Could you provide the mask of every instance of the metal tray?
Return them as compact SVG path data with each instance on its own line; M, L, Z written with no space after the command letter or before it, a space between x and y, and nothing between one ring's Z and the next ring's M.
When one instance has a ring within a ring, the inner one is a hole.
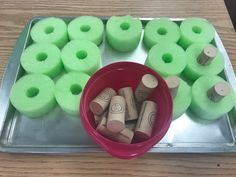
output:
M40 19L46 17L38 17L32 19L25 27L18 40L11 56L4 75L0 92L0 151L5 152L38 153L64 153L87 152L97 152L101 150L87 135L82 126L78 117L73 117L65 113L58 107L47 115L40 119L30 119L22 115L12 107L9 101L9 93L12 86L18 78L25 74L20 64L20 57L23 50L32 43L29 33L32 26ZM203 153L210 152L236 152L235 140L236 132L236 107L234 107L231 112L225 115L220 119L212 122L208 122L198 118L188 110L180 118L173 120L169 131L159 144L155 145L149 152L169 152L174 153L183 152L192 153L199 152ZM102 54L102 64L106 65L110 63L121 61L131 61L144 64L147 54L141 40L136 50L128 53L119 53L110 48L104 37L104 41L100 47ZM220 75L229 81L236 93L236 80L230 60L222 43L217 33L215 33L215 38L213 42L224 55L225 63L224 71ZM141 18L143 26L152 18ZM75 17L61 17L67 22ZM179 24L184 19L171 19ZM108 18L102 18L105 24Z

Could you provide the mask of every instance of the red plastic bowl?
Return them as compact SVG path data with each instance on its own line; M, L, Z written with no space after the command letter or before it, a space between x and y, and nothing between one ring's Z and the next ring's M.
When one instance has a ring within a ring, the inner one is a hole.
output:
M112 155L124 159L130 159L142 155L150 149L154 145L160 141L166 133L170 125L172 118L172 99L170 93L166 84L164 80L156 72L149 68L143 65L137 63L127 62L118 62L106 66L96 72L89 80L85 87L81 98L80 109L80 115L82 123L85 129L94 141L99 145L106 151ZM126 144L115 142L106 138L97 132L92 112L89 109L89 104L104 88L109 87L118 90L119 88L131 86L134 91L144 74L151 74L155 76L158 80L159 84L157 88L150 96L149 100L156 102L158 106L158 111L156 119L151 138L147 140L138 143L130 144Z

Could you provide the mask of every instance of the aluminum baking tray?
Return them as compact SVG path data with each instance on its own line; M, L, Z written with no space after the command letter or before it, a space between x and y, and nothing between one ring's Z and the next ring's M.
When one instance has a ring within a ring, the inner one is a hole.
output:
M16 45L10 58L2 81L2 85L0 91L0 151L5 152L30 153L70 153L93 152L102 151L88 136L81 125L79 118L70 116L65 113L58 107L48 114L40 119L30 119L24 116L14 109L9 100L9 93L12 86L18 78L25 74L20 64L20 57L23 50L32 43L29 33L32 26L39 20L46 17L36 17L29 21L23 30L16 43ZM183 152L190 153L194 153L199 152L203 153L216 152L236 152L236 143L235 139L236 133L236 107L234 107L230 113L224 115L221 119L211 122L200 119L187 110L185 114L172 122L169 130L161 142L153 147L149 152L162 153L160 152L177 153ZM147 52L140 40L139 46L133 51L126 53L120 53L115 51L109 46L104 37L104 41L100 46L102 53L102 62L103 66L113 62L124 61L131 61L143 64L147 56ZM220 75L226 79L232 86L236 93L236 78L229 58L218 34L216 32L213 44L217 46L224 56L225 64L224 70ZM152 18L140 18L144 26ZM67 22L75 17L61 17ZM183 19L171 19L179 24ZM101 18L106 24L107 18Z

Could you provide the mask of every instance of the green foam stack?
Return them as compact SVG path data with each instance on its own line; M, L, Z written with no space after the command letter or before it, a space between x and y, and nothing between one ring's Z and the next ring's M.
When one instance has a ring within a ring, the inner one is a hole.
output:
M63 68L60 55L60 51L56 46L52 44L47 44L38 43L30 45L22 54L21 59L21 64L24 69L27 73L34 73L43 74L47 75L52 78L56 76L61 72Z
M103 23L99 18L91 16L80 16L82 17L78 17L71 21L68 26L68 33L70 40L78 39L79 40L88 40L95 43L97 45L99 45L102 41L103 37L104 27Z
M89 41L83 40L73 40L68 43L64 47L61 52L61 56L64 67L67 72L74 71L83 72L89 74L87 75L92 75L96 70L100 68L101 64L101 54L99 48L93 43Z
M55 95L57 101L61 108L67 113L73 115L79 115L80 97L81 99L82 91L83 89L90 77L89 75L83 73L77 72L69 72L61 77L57 82L56 84Z
M140 20L132 17L130 16L114 16L108 19L106 26L106 35L108 42L112 48L113 48L118 51L122 52L126 52L134 50L138 45L140 40L142 29L142 24Z
M184 77L185 77L193 81L197 79L201 76L206 75L216 75L220 73L224 68L224 60L223 56L219 50L216 50L216 55L208 65L203 65L199 63L197 59L201 53L204 49L204 48L208 46L208 44L204 44L196 43L188 47L188 48L186 51L187 56L188 60L187 61L187 65L184 71L183 72Z
M185 49L189 46L194 43L209 43L213 40L215 33L214 27L205 19L197 18L188 18L182 22L180 26L181 36L179 42L180 45Z
M204 119L210 120L214 120L219 118L226 113L230 111L233 107L235 103L235 94L230 86L229 87L229 91L227 96L223 97L220 101L216 102L210 99L208 95L209 91L212 87L218 83L223 83L227 84L228 83L221 78L222 77L211 75L206 75L208 76L203 76L196 80L192 87L192 101L190 107L190 108L195 114Z
M56 101L54 97L54 93L55 87L54 83L48 76L40 74L30 74L25 76L24 76L17 81L13 86L10 93L10 100L12 104L18 111L27 116L33 118L39 117L44 115L54 108L56 104Z
M62 19L54 17L50 17L41 20L35 24L34 25L32 28L30 33L31 37L35 43L50 43L55 44L58 48L62 48L68 41L67 26L65 22Z
M159 43L154 46L149 50L147 58L145 62L145 64L160 74L164 77L165 77L172 75L179 75L184 69L186 65L187 61L187 57L185 52L181 47L174 43L169 42L165 42L160 44Z
M167 18L162 18L160 19L156 19L149 21L145 27L143 41L146 47L149 49L153 46L158 43L168 42L172 42L177 43L180 37L180 30L178 25L174 22Z

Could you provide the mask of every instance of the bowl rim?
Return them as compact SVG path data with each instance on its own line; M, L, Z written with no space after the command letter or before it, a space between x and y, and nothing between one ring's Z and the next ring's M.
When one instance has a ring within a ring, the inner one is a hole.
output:
M173 108L173 102L172 97L169 91L167 91L167 100L169 100L169 106L170 112L168 117L170 117L169 119L165 119L164 125L159 132L147 140L140 142L132 144L126 144L113 141L105 137L96 131L93 126L89 123L88 119L84 118L83 115L87 115L85 111L85 104L80 104L80 119L86 131L91 137L95 142L111 154L117 156L116 154L111 153L109 149L106 144L105 145L103 141L105 141L105 143L114 143L114 145L117 145L122 146L126 148L139 147L144 147L148 145L148 147L143 150L143 153L134 154L131 158L137 156L142 155L154 145L158 143L165 135L169 128L172 120ZM157 77L159 82L162 82L165 90L169 90L163 78L156 72L150 68L144 65L138 63L126 61L121 61L123 62L117 62L107 65L100 69L91 76L84 88L81 98L81 102L84 101L88 94L89 87L91 87L91 84L97 80L105 74L107 74L107 71L111 70L112 68L116 68L120 66L127 65L126 67L133 66L137 66L146 68L148 70L153 73ZM129 158L125 156L124 158Z

